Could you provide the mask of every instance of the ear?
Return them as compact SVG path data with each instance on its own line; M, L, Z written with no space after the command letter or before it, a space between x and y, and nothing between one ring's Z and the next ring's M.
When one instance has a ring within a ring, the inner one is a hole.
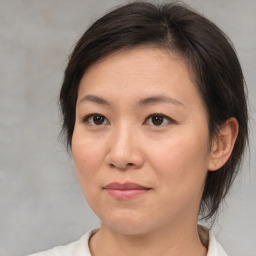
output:
M223 166L228 160L232 152L238 134L239 126L237 120L237 119L232 117L227 120L220 128L218 134L213 138L211 150L211 155L209 163L208 168L209 171L213 171L217 170Z

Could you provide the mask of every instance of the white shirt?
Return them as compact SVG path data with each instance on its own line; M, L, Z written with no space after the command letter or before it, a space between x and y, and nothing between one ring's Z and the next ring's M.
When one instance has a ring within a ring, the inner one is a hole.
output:
M29 255L27 256L92 256L89 249L89 239L91 236L97 232L97 230L93 230L88 232L84 235L77 241L64 246L59 246L49 250ZM199 232L202 242L208 244L208 251L207 256L227 256L227 255L222 247L216 240L212 232L210 231L206 231L206 229L200 226L199 228L201 232Z

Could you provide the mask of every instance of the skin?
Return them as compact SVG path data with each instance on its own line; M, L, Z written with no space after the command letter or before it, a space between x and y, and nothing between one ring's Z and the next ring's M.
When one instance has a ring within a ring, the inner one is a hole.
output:
M214 171L222 166L227 160L232 150L238 129L237 121L233 118L227 121L220 131L221 136L211 142L207 124L207 115L204 104L190 76L187 65L180 56L167 50L144 46L120 51L109 56L90 66L82 78L79 87L76 114L76 119L72 142L72 151L81 187L86 200L102 222L100 231L95 234L90 241L90 249L93 255L180 255L192 255L202 256L207 254L207 249L200 241L197 228L197 221L200 202L208 170ZM124 183L129 182L138 184L149 189L140 195L131 198L117 199L107 192L105 187L112 182ZM157 113L163 122L157 123L150 115ZM96 124L94 119L90 115L96 113L100 118L100 122Z

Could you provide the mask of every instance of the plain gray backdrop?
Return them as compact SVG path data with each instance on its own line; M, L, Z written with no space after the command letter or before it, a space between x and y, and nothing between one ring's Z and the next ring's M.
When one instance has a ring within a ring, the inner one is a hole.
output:
M78 183L72 158L66 152L64 147L58 140L58 134L60 130L59 113L57 102L64 69L75 42L82 34L88 25L111 8L128 1L112 0L97 1L87 0L0 0L0 164L0 256L20 256L50 248L76 240L88 230L99 225L99 221L86 204ZM255 246L256 242L256 142L255 138L256 96L256 0L250 0L191 0L186 2L216 23L232 39L238 54L247 81L250 112L250 160L247 154L241 171L228 198L222 207L221 213L213 228L218 239L230 256L256 256Z

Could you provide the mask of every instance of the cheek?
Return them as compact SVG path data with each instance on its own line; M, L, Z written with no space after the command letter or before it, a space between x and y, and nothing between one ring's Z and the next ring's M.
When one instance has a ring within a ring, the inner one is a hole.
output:
M81 189L86 200L93 210L95 203L95 198L99 192L98 190L97 183L99 179L97 170L99 170L102 161L100 152L96 146L92 146L82 140L78 140L74 135L72 142L72 148L73 158L75 163L76 169L77 174Z
M171 189L179 194L185 193L189 193L202 187L206 175L209 158L208 145L208 136L201 136L201 140L197 134L197 136L190 134L187 135L185 133L171 137L173 139L167 139L157 146L151 148L155 149L151 151L148 159L151 159L151 164L156 171L157 169L157 174L161 182L161 186L167 189Z
M88 185L92 184L94 178L95 180L96 178L97 172L102 164L104 159L103 158L103 152L102 143L98 143L98 144L87 139L79 134L78 132L74 131L73 137L72 140L72 152L79 180L80 183L83 189Z

